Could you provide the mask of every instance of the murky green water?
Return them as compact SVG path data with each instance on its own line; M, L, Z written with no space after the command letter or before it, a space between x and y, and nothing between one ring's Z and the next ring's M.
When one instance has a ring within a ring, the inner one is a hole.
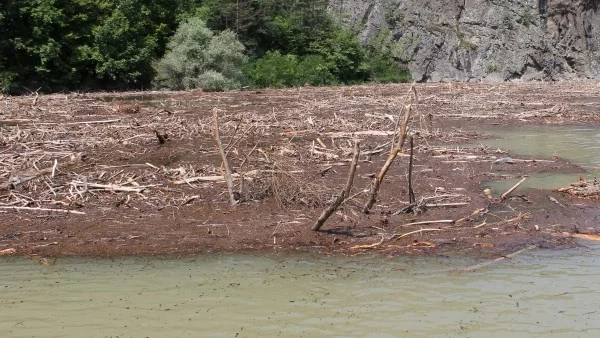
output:
M560 174L549 172L534 175L528 178L521 188L531 187L549 189L567 186L571 183L575 183L581 175L587 179L600 178L600 129L594 128L570 127L526 127L516 128L503 128L493 129L488 132L498 138L485 140L479 143L489 147L508 150L516 156L524 156L539 159L550 159L554 156L558 156L582 167L588 172L584 173ZM494 188L500 190L506 190L519 181L519 177L514 179L499 180L489 184ZM491 164L491 171L501 175L503 167L511 164Z
M25 259L0 259L0 337L7 337L600 337L600 244L588 250L550 251L532 250L515 257L472 272L452 273L477 262L469 259L351 258L320 258L309 256L274 258L229 255L182 259L128 258L114 260L59 259L54 266L42 266Z

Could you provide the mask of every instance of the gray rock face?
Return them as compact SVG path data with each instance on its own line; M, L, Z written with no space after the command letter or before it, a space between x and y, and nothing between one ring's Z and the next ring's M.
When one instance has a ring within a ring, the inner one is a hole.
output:
M333 12L340 15L350 24L360 29L363 42L385 30L389 30L400 51L398 57L407 63L414 80L422 82L457 81L556 80L574 78L600 78L600 37L598 11L600 7L600 0L330 0L330 7Z

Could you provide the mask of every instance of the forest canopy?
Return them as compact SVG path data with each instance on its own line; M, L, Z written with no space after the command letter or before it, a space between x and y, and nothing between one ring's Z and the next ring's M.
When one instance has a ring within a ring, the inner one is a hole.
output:
M387 38L383 43L360 45L358 34L327 12L327 0L15 0L0 1L0 91L9 93L48 92L72 90L116 90L162 88L202 88L208 90L224 90L245 87L280 87L284 86L350 84L366 82L393 82L410 81L410 76L404 66L389 53L391 40Z

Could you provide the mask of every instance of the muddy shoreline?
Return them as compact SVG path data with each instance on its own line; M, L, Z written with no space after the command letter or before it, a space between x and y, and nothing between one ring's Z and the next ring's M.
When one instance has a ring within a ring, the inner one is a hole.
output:
M0 98L0 251L14 248L14 254L47 257L80 256L113 257L128 255L189 255L212 252L287 253L413 255L461 255L496 258L532 245L544 248L562 248L576 245L570 233L598 234L598 225L588 221L598 207L598 199L584 199L546 190L518 190L501 200L502 191L484 192L484 182L499 178L519 178L542 172L586 173L583 169L560 158L531 158L479 146L458 146L484 138L490 126L565 125L599 126L600 83L594 82L565 82L557 83L485 84L417 84L418 100L408 128L415 139L413 181L415 196L424 201L413 213L395 213L408 205L408 151L397 159L384 181L377 202L369 215L360 212L367 196L362 192L387 159L388 143L409 85L388 85L248 91L232 93L174 92L146 93L68 94ZM351 199L332 215L321 232L311 231L312 224L345 184L354 138L360 139L362 152ZM213 110L218 111L221 133L242 202L231 208L229 198L213 136L211 119ZM169 136L162 145L155 133ZM517 161L509 164L499 160L508 157Z

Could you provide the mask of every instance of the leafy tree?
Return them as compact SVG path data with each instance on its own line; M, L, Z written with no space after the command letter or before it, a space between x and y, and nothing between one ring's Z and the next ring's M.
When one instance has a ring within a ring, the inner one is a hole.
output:
M8 0L0 5L1 20L0 27L0 33L3 37L0 41L0 74L3 90L16 90L23 86L60 88L66 87L75 82L79 82L82 76L79 67L80 61L76 52L77 47L85 44L88 37L86 34L96 18L91 18L85 14L93 12L99 8L95 1L87 0L68 1L62 0Z
M277 88L308 84L316 86L329 85L337 84L336 78L329 70L328 62L320 56L316 55L309 55L301 59L298 56L291 54L282 55L279 51L267 52L264 57L256 60L247 67L247 75L255 86Z
M160 87L222 89L239 88L245 80L240 67L246 60L245 51L254 61L246 69L250 78L259 86L324 85L339 83L354 83L371 80L384 82L402 80L403 71L398 67L401 63L393 49L360 45L355 32L344 28L327 12L327 0L27 0L2 0L0 6L0 91L23 92L29 90L53 91L75 89L124 89L148 87L153 82ZM190 28L192 21L199 18L205 22L204 28ZM181 23L181 32L171 37ZM269 74L269 66L276 70Z
M204 21L198 18L191 18L181 25L167 45L167 51L163 58L156 63L157 75L154 85L159 88L181 89L200 88L208 90L223 90L241 88L244 76L241 70L242 65L248 60L244 53L245 48L236 38L235 33L228 31L224 31L216 35L207 27Z
M20 91L25 87L38 88L49 91L87 87L122 88L143 87L149 84L154 74L150 66L151 60L161 56L168 37L174 32L177 2L165 0L6 0L0 3L0 60L0 85L3 90Z
M315 54L321 56L328 62L330 72L336 76L342 83L348 83L361 82L366 80L368 76L364 63L366 54L357 37L352 31L339 28L331 32L332 35L321 41L317 41L311 44L310 51Z
M108 85L141 87L149 85L154 75L154 71L151 65L152 60L161 55L167 39L171 32L170 21L174 19L174 14L168 14L169 7L162 7L156 4L164 3L169 4L166 0L155 2L148 0L119 0L114 2L114 6L109 16L99 25L93 28L93 46L85 51L95 63L96 76Z

